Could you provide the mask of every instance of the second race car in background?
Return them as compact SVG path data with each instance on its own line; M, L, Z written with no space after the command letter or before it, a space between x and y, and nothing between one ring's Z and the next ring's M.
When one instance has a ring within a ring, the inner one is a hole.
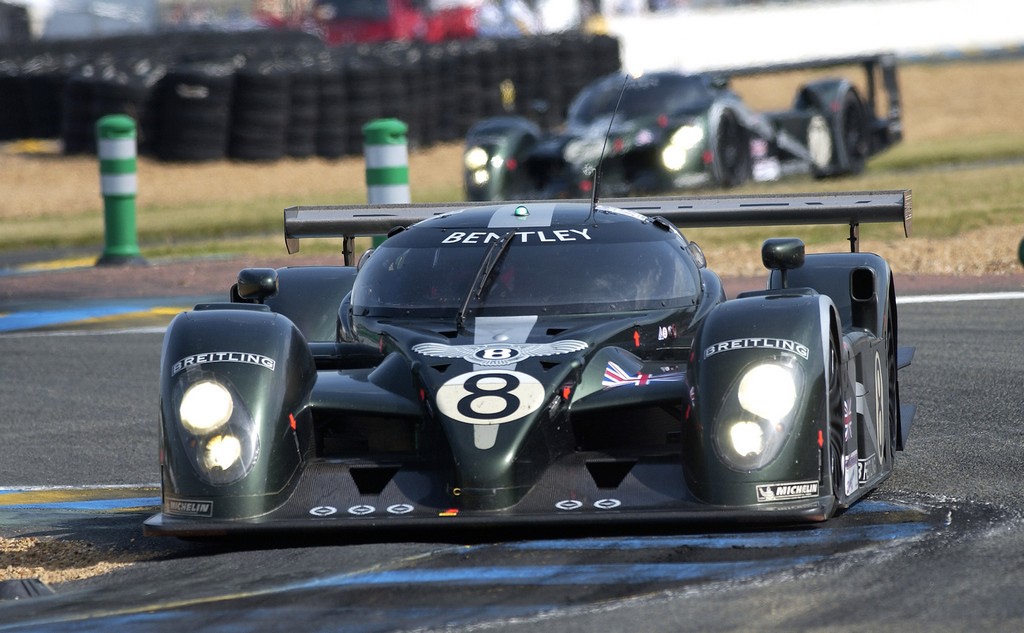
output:
M749 181L771 181L792 173L812 173L816 178L861 173L866 160L902 140L902 126L895 58L889 54L690 74L663 71L632 78L619 72L598 79L583 89L570 104L566 120L558 131L546 131L524 116L499 116L480 121L467 132L464 157L464 183L467 199L477 201L514 199L571 198L590 195L599 162L602 195L647 195L695 187L733 187ZM850 80L840 77L817 79L799 87L791 109L772 112L754 112L729 86L729 76L854 65L861 65L867 74L864 93ZM879 116L879 83L886 94L885 113Z

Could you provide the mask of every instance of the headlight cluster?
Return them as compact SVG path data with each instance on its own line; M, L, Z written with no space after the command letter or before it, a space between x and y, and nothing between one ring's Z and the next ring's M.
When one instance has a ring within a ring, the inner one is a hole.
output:
M179 417L183 432L182 439L187 453L201 478L211 484L222 485L233 483L248 474L255 462L259 448L258 436L251 418L229 388L214 379L203 379L189 385L182 395L178 409Z
M672 134L667 145L662 151L662 162L666 169L673 171L679 171L685 167L691 151L702 143L704 138L703 126L695 124L688 124L681 127Z
M504 162L500 156L491 156L489 152L484 148L479 146L475 146L467 149L464 155L464 165L469 175L470 182L477 186L485 186L490 180L489 166L496 168L500 168Z
M779 453L791 428L793 415L799 398L802 375L799 365L783 360L758 363L747 369L733 386L719 416L716 428L716 446L723 461L732 468L743 471L757 470L769 464Z

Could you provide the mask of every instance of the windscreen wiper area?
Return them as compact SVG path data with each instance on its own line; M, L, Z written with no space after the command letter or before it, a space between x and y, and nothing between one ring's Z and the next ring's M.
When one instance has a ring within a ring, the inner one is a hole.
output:
M482 298L493 281L498 265L507 251L516 234L516 229L512 229L496 242L492 242L484 256L469 289L464 298L456 317L456 326L460 331L463 327L470 302L474 298L478 300Z

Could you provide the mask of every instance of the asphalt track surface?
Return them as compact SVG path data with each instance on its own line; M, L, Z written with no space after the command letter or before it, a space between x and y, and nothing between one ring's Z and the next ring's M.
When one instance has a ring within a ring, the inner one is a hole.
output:
M201 543L141 536L141 523L158 501L156 404L158 365L165 313L151 308L177 309L175 300L136 301L134 310L118 315L81 315L81 303L1 314L0 322L29 312L52 321L0 330L0 401L4 417L0 435L0 535L80 540L135 556L140 562L99 577L55 585L52 595L0 601L0 632L11 631L458 631L652 632L757 630L1000 631L1024 630L1024 528L1019 510L1024 492L1024 359L1024 289L949 297L949 291L905 296L899 308L902 343L918 347L913 366L901 375L902 398L919 406L907 451L898 456L896 473L880 489L850 511L822 525L806 528L604 532L429 533L382 541L374 534L325 538L287 537L226 543Z

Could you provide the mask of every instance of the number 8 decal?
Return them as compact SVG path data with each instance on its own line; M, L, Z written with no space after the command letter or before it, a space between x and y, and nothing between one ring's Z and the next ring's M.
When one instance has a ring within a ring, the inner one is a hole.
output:
M448 381L438 390L436 400L441 413L452 419L469 424L501 424L519 419L540 408L544 400L544 388L538 380L524 373L507 370L485 370L462 374Z

